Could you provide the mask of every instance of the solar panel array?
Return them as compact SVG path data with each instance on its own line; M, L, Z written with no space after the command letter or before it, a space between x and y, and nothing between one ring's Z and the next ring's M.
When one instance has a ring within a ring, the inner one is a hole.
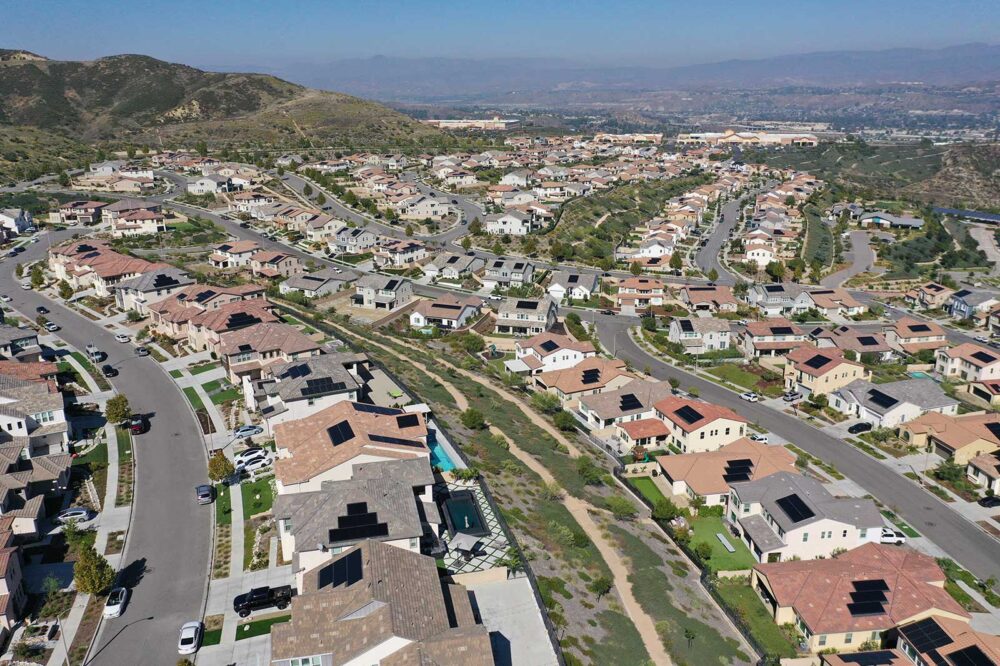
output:
M989 432L999 439L1000 439L1000 422L994 422L992 423L987 423L986 426Z
M781 285L766 285L764 288L767 292L772 293L781 292L785 290Z
M976 645L971 645L967 647L951 653L947 657L948 661L955 666L996 666L996 663L989 657Z
M538 302L529 300L519 300L516 304L517 309L534 310L538 309Z
M583 371L582 376L582 383L585 385L596 383L600 380L601 373L600 369L595 368L593 369L588 369Z
M702 414L689 405L684 405L673 412L673 413L690 425L704 418Z
M868 393L869 400L876 405L887 409L895 405L900 401L876 389L870 389Z
M301 394L305 397L332 393L346 389L346 383L342 382L334 382L332 378L328 377L322 377L315 379L309 379L305 381L305 386L300 389Z
M338 528L329 529L329 540L331 544L336 543L384 536L388 536L388 525L384 522L379 522L377 512L369 512L366 501L347 504L347 515L337 517Z
M991 363L997 360L996 356L987 352L979 351L972 354L973 358L974 358L985 363Z
M776 502L779 507L793 523L798 523L808 519L814 517L815 513L807 506L797 494L792 494L784 497L779 498Z
M621 396L619 406L621 411L630 411L643 408L643 405L634 394L629 393Z
M157 288L157 289L169 287L179 284L178 280L168 275L163 274L159 274L154 278L153 287Z
M356 411L381 415L395 415L400 413L399 409L390 408L364 403L354 403L353 406Z
M920 653L925 653L950 644L954 642L933 618L928 618L912 624L900 627L899 631L912 646Z
M421 448L425 446L421 441L401 438L377 434L369 434L368 437L371 441L402 446Z
M397 426L401 429L411 427L418 426L420 422L418 415L414 414L405 414L396 417Z
M825 356L817 354L805 361L805 365L814 369L818 369L830 363L831 359Z
M770 329L772 335L788 335L793 334L793 328L786 326L775 326Z
M910 332L927 332L931 330L929 325L923 324L917 323L919 324L913 324L909 326Z
M319 575L319 588L330 586L337 587L341 585L349 586L362 580L363 568L362 554L360 550L354 550L347 555L320 570Z
M878 345L878 341L875 337L871 336L862 336L857 339L859 343L864 346L873 346Z
M349 422L345 420L327 428L327 434L332 444L337 446L353 438L355 434Z
M680 319L678 321L681 328L682 332L689 333L694 331L693 324L692 320L686 319Z
M567 277L567 283L571 284L575 284L578 283L581 276L576 274L572 274Z
M872 651L838 655L841 661L859 666L887 666L892 664L895 660L895 653L890 650Z
M547 352L551 352L559 348L560 346L558 343L552 340L547 340L540 345L541 349Z
M753 463L751 459L735 459L727 462L724 472L723 479L726 483L748 481L750 477L753 467Z

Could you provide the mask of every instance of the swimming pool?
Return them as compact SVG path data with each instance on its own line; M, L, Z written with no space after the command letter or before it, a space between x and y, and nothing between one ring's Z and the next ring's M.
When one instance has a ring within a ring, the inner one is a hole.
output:
M912 378L919 378L934 379L931 375L921 371L914 371L909 373Z
M436 467L445 472L450 471L456 468L455 463L451 460L443 446L439 442L435 442L430 445L430 463L432 467Z
M452 493L443 503L444 512L449 531L453 537L456 532L462 532L474 536L484 536L490 533L479 509L475 495L468 491L458 491Z

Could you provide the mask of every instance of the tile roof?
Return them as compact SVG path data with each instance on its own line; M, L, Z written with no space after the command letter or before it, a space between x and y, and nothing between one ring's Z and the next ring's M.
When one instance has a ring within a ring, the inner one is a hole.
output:
M1000 424L1000 414L995 413L977 414L970 414L955 416L946 415L935 412L928 412L906 423L902 427L915 434L928 434L952 448L957 449L981 439L1000 447L1000 436L993 431L1000 431L996 424Z
M691 490L699 495L727 493L730 485L724 480L728 463L734 460L750 460L752 464L750 479L760 479L779 472L797 474L799 470L795 467L796 455L782 446L770 445L741 438L715 451L658 456L656 460L667 477L673 481L684 481Z
M743 423L748 422L745 418L728 408L710 403L671 395L660 400L654 404L659 417L668 419L686 432L692 432L708 424L720 419L725 419ZM682 410L698 418L689 420L681 417L677 412Z
M515 343L523 351L531 351L543 358L563 350L577 351L585 354L597 352L594 345L588 341L578 341L566 335L562 335L550 332L545 332Z
M636 380L619 389L581 397L579 402L602 419L607 420L640 413L651 410L656 402L672 394L672 390L668 382L653 382ZM623 410L621 406L623 397L631 395L641 404L636 408Z
M820 377L840 366L845 364L860 367L864 367L858 363L845 359L842 351L836 348L828 348L820 349L807 346L794 349L787 354L787 359L794 365L795 369L811 376Z
M320 349L319 345L310 338L293 326L279 322L263 322L222 333L220 351L221 355L227 356L248 349L258 353L271 352L280 352L291 355Z
M571 368L559 370L544 372L536 376L535 381L547 387L557 389L567 396L584 391L601 389L618 377L636 378L627 371L625 362L619 359L607 359L595 356L584 359ZM585 375L589 370L591 375ZM589 380L584 382L585 377Z
M786 532L826 518L864 528L882 527L883 519L873 501L869 499L843 498L833 496L824 485L812 478L789 472L777 472L766 477L743 482L730 484L743 503L759 503L771 516L775 524ZM814 516L794 522L778 504L778 500L793 494L797 495L812 511Z

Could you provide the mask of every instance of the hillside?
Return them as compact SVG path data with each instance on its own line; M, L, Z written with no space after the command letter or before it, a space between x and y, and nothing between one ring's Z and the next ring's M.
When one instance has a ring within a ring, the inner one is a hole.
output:
M26 52L0 51L0 125L32 126L88 142L123 140L148 143L206 140L210 145L233 141L257 143L375 147L431 144L445 140L441 133L380 105L343 94L313 90L268 75L208 72L139 55L118 55L85 62L51 61Z
M82 166L94 158L95 152L85 144L62 135L32 127L14 127L0 125L0 187L11 181L30 180L46 173Z

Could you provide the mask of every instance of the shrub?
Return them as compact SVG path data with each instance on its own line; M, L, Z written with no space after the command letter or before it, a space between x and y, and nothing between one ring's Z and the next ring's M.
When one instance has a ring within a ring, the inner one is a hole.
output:
M607 498L606 503L608 508L617 519L624 520L629 520L635 517L637 511L632 502L625 498L620 496L615 495Z
M461 413L460 420L462 425L471 430L482 430L486 428L486 422L481 412L473 408L470 408Z

